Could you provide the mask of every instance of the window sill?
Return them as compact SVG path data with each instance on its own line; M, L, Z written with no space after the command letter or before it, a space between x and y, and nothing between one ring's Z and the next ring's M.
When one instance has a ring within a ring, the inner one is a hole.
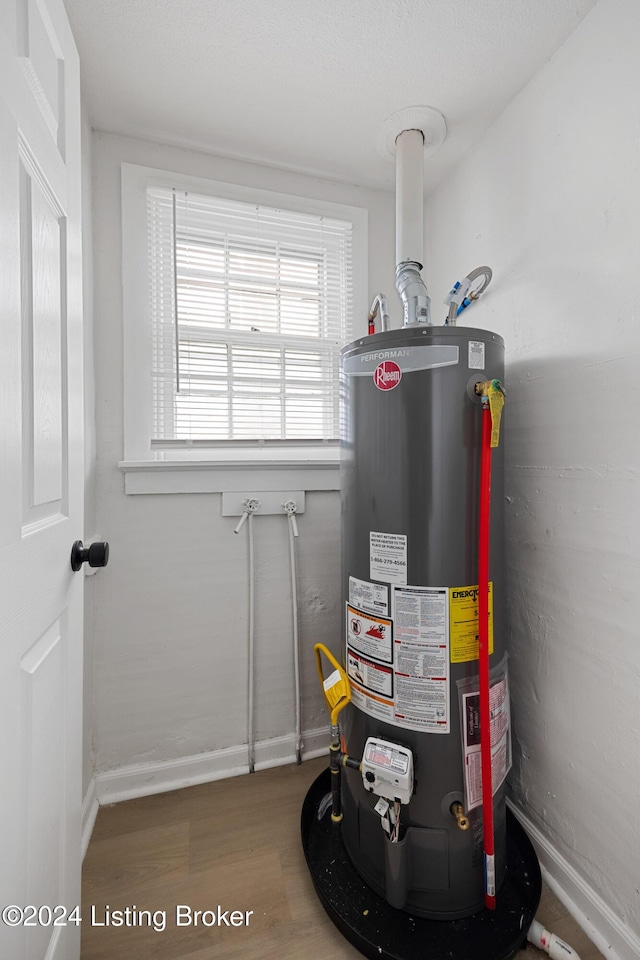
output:
M312 490L339 490L339 463L337 459L309 459L249 460L245 459L205 460L190 461L170 460L120 461L118 466L125 476L125 494L219 493L253 489L260 490L282 490L291 487L293 483L297 489Z

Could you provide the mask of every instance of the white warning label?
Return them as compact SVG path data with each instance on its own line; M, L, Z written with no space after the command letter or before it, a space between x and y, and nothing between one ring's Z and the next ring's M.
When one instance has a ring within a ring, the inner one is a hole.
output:
M392 668L374 662L362 656L351 649L347 647L347 672L351 680L354 680L369 691L388 698L393 697L393 675Z
M507 677L491 684L490 693L490 717L493 795L497 791L504 781L512 765L510 729L510 714ZM482 800L481 745L479 711L479 692L462 694L464 762L466 809L470 810L480 805Z
M364 655L386 663L391 664L393 659L392 647L393 633L391 619L373 616L347 603L346 609L347 643L354 650Z
M334 670L323 682L323 689L326 691L331 689L337 683L342 681L342 677L339 670Z
M373 583L349 576L349 602L363 611L387 617L389 612L388 595L389 588L385 584Z
M425 732L450 733L449 589L401 585L391 588L391 618L374 615L351 603L346 606L347 630L347 671L351 682L353 703L364 712L396 726ZM350 596L374 597L370 588L380 586L350 578ZM406 537L402 536L404 542L403 555L406 560Z
M485 370L485 343L480 341L469 341L468 348L468 369L477 370Z
M404 585L407 581L407 535L370 531L370 580L379 580L387 583Z
M388 723L394 723L393 701L392 700L373 693L353 680L351 681L352 699L352 703L369 716L376 717Z
M394 710L395 722L407 728L432 732L449 733L450 727L448 589L405 586L393 590L394 650L394 671L395 689Z

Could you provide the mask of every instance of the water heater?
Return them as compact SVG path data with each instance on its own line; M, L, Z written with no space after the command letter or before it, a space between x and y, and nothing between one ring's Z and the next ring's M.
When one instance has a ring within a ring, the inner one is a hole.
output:
M484 884L478 726L477 561L481 410L475 384L489 377L504 378L504 343L498 335L479 329L414 325L357 340L342 350L343 411L341 473L342 509L342 569L344 608L344 662L352 687L352 704L340 716L347 754L361 757L371 736L411 750L415 783L409 803L402 804L400 834L393 842L376 807L378 798L357 769L347 769L343 775L343 840L351 861L366 882L395 906L431 919L452 919L467 916L483 907ZM505 812L504 781L510 760L508 678L505 656L502 447L493 452L490 590L492 699L503 723L502 743L494 750L496 881L499 886L505 863ZM466 817L461 827L460 804Z
M323 643L315 643L316 664L330 715L329 769L314 781L305 799L301 822L303 847L316 890L332 920L361 952L374 960L507 960L524 944L540 898L541 877L533 847L506 805L505 782L512 761L505 615L503 444L498 444L504 373L504 342L489 330L457 326L457 320L482 293L493 276L489 267L478 267L454 285L447 298L448 314L443 326L432 326L429 297L423 279L422 163L430 141L430 108L414 108L390 119L396 153L397 249L396 288L403 305L403 327L392 330L385 295L375 294L368 316L369 334L345 346L341 358L341 548L343 620L340 663ZM377 314L383 329L375 333Z
M512 761L505 616L503 444L492 450L487 483L487 456L492 420L483 395L504 378L504 343L499 335L480 329L417 323L360 338L342 349L341 484L343 621L341 663L321 644L316 644L317 664L331 716L330 767L309 788L302 811L302 841L314 885L330 918L358 949L373 960L468 960L508 960L523 946L540 898L541 878L534 850L514 816L506 809L505 782ZM323 654L334 669L328 676L320 668ZM481 543L491 544L488 566ZM489 857L488 824L494 825ZM479 660L479 633L484 654Z

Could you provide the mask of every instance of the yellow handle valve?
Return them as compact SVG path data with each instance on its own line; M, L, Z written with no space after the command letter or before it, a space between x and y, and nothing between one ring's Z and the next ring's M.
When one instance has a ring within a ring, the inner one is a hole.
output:
M314 646L318 674L330 715L332 725L337 725L339 712L351 701L351 686L347 675L344 669L336 660L324 644L318 643ZM321 658L322 653L334 668L333 672L328 677L324 677Z
M505 391L503 386L498 379L481 382L476 384L475 390L477 394L488 399L492 423L491 439L490 446L494 448L498 447L502 412L505 401Z

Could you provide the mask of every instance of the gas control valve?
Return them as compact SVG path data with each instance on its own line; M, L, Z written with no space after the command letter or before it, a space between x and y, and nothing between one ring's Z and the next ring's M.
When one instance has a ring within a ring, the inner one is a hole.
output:
M365 789L389 800L398 800L404 804L409 803L413 790L413 754L408 748L389 741L371 737L366 740L361 769Z

